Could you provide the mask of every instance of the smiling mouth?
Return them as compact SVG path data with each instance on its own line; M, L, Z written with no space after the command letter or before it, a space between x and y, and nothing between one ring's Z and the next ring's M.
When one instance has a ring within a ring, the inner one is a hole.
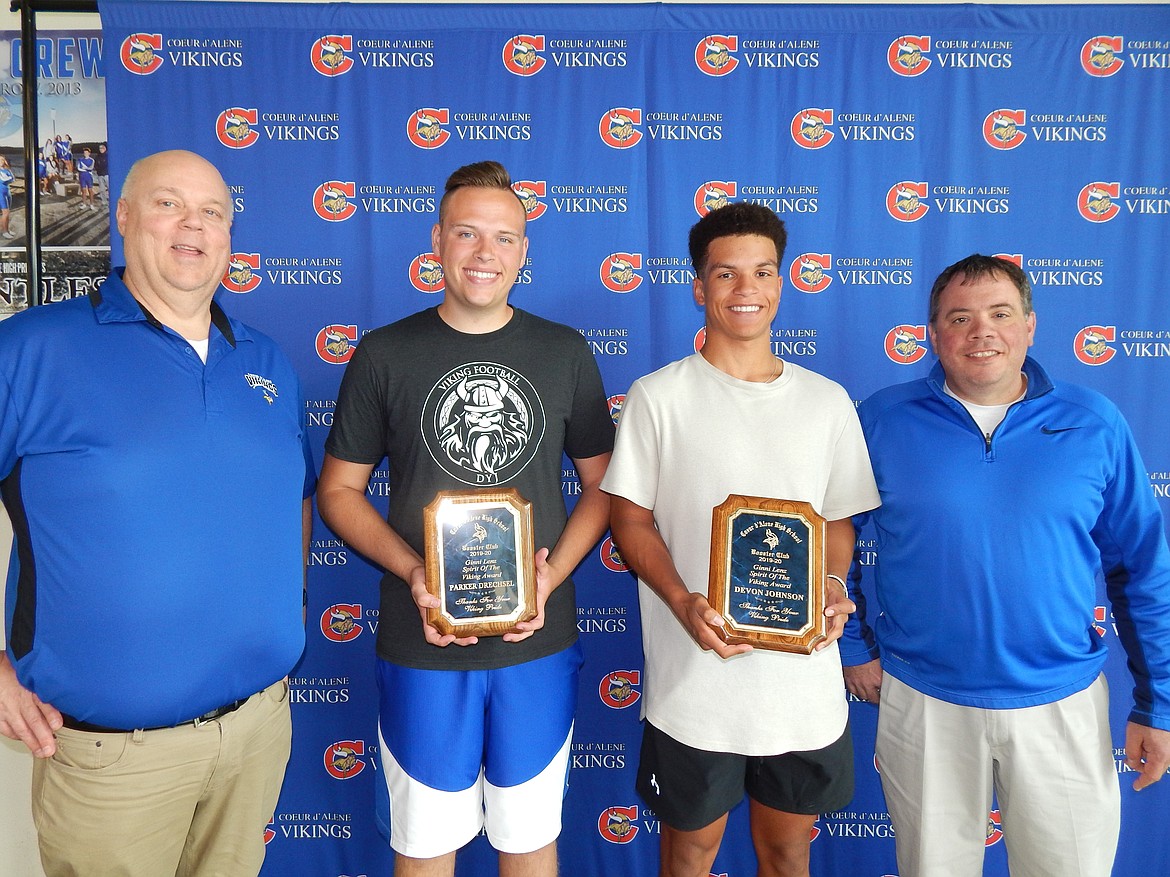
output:
M738 306L733 306L729 309L734 313L755 313L761 311L763 306L755 305L742 305Z
M466 269L466 274L473 279L486 280L493 280L498 275L494 272L487 272L470 269Z
M977 351L967 354L968 358L977 358L982 359L1000 355L998 351L990 350L980 350L982 351Z

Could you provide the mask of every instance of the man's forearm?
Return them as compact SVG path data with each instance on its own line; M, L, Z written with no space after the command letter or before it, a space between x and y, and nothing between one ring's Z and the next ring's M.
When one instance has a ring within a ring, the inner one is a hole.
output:
M853 556L856 536L851 517L837 520L828 521L826 525L826 574L832 574L846 581Z
M382 517L370 503L364 493L345 487L338 487L319 492L317 499L319 511L324 522L351 547L386 570L407 581L413 568L424 565L422 559Z
M567 578L590 550L598 543L608 526L610 506L609 496L595 486L583 489L560 537L549 554L548 563L556 572L556 580L550 591Z
M652 514L644 514L626 500L614 498L615 513L611 518L611 528L616 546L624 563L634 571L638 578L659 596L672 610L690 591L678 572L668 548L653 521Z

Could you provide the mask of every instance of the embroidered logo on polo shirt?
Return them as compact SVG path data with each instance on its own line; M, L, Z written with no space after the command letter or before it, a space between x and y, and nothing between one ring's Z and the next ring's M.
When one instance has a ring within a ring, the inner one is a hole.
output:
M244 377L248 384L251 388L260 390L266 402L271 405L276 397L279 395L275 384L270 380L261 376L249 373L245 373Z

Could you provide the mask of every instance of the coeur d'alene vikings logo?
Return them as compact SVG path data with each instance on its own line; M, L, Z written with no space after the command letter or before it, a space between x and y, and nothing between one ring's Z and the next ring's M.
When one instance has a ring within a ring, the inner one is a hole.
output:
M609 411L611 418L616 426L618 424L620 417L626 398L625 394L617 394L608 397L607 402Z
M533 221L541 217L547 210L547 204L539 200L547 195L547 181L520 180L513 182L512 188L524 207L528 221Z
M896 74L906 77L915 77L927 72L933 61L923 55L931 50L931 36L923 36L905 35L893 41L889 46L887 52L887 62L890 69Z
M614 107L602 115L598 124L598 132L601 139L607 146L616 149L629 149L642 140L644 134L636 127L642 124L642 112L641 108Z
M734 35L725 35L713 34L705 37L696 44L694 58L697 68L706 75L716 77L724 76L730 73L738 66L739 60L732 54L738 50L738 37Z
M599 550L599 556L604 567L611 572L620 573L628 572L629 568L622 559L619 551L613 541L612 536L607 536L603 541Z
M256 127L258 123L258 110L254 108L233 107L226 110L219 115L216 122L216 132L217 138L222 145L232 149L241 149L249 147L258 141L260 134Z
M642 267L642 257L640 253L614 252L605 257L602 261L599 270L601 282L610 291L618 293L627 293L633 291L641 284L643 277L638 272Z
M1027 115L1026 110L999 109L990 113L985 117L982 130L985 142L990 146L996 149L1007 150L1014 149L1024 142L1027 136L1023 129L1026 123Z
M352 35L325 35L314 42L310 50L310 61L314 69L323 76L332 77L347 73L354 65L353 59L347 54L353 50L353 40Z
M124 68L131 73L137 75L149 75L158 70L163 64L163 60L160 54L162 47L162 34L154 34L138 33L128 36L123 42L120 49L120 59Z
M338 780L346 780L354 778L363 771L366 765L362 757L365 753L365 742L358 740L342 740L328 746L323 755L324 766L329 775Z
M419 291L430 294L441 292L445 289L445 280L442 265L436 254L428 251L417 256L411 263L408 270L408 276L413 287Z
M928 212L929 206L923 201L929 195L929 186L926 182L904 181L894 185L888 190L886 198L886 206L888 214L893 218L902 222L913 222L922 218Z
M884 349L887 356L891 361L901 365L907 365L915 363L922 359L927 353L925 343L927 335L926 326L922 325L899 325L890 329L887 333L884 340Z
M1120 36L1102 36L1092 38L1083 44L1080 55L1082 69L1091 76L1098 77L1108 77L1117 73L1124 65L1124 61L1119 57L1124 49L1124 38Z
M359 620L362 614L362 605L337 603L328 607L321 613L319 625L321 632L327 640L340 643L350 642L360 636L363 630Z
M544 35L537 35L517 34L505 42L502 51L502 59L505 69L518 76L532 76L539 72L547 64L546 59L539 54L545 49L546 41Z
M321 218L330 222L338 222L347 220L357 212L357 205L349 199L356 198L356 184L351 181L342 181L335 180L325 182L314 191L313 198L313 210Z
M603 839L613 844L626 844L633 840L640 828L635 821L638 816L638 805L629 806L615 806L606 808L599 816L597 826L599 832Z
M1074 354L1079 361L1087 365L1094 366L1102 365L1110 361L1116 354L1116 349L1108 345L1116 342L1116 327L1091 325L1083 328L1075 335L1074 346Z
M447 373L432 388L424 405L421 424L424 439L431 457L448 474L464 483L472 485L492 485L505 483L516 477L535 456L545 429L545 414L535 389L527 378L510 368L492 362L476 362L461 366Z
M831 254L823 254L810 252L799 255L791 264L789 272L789 277L795 288L803 292L811 294L819 293L828 288L833 279L830 273L832 262Z
M1099 636L1104 637L1108 632L1107 628L1103 626L1109 621L1109 611L1107 607L1103 605L1094 606L1094 621L1093 628Z
M322 361L332 364L343 364L348 362L355 352L358 335L358 326L353 324L348 325L332 324L324 327L318 332L315 340L316 352Z
M639 701L641 694L637 687L640 683L640 670L614 670L604 676L599 682L598 691L599 698L609 708L617 710L628 708Z
M820 149L828 145L836 135L826 126L833 125L834 111L830 108L807 108L798 112L793 118L790 125L790 133L793 140L801 148L813 150Z
M695 211L701 218L707 216L711 211L728 205L737 194L737 183L733 181L710 180L703 183L696 189L693 200Z
M260 253L234 253L230 256L228 266L220 283L230 292L241 294L249 293L257 288L261 284L260 263Z
M999 842L1003 837L1000 809L989 810L985 841L985 847L989 847Z
M1121 210L1118 200L1120 196L1120 183L1097 181L1084 186L1078 194L1078 211L1083 218L1091 222L1098 223L1108 222L1117 216Z
M410 142L418 148L429 150L438 148L444 145L452 135L444 126L450 123L450 110L446 108L424 108L416 109L409 117L406 124L406 133Z

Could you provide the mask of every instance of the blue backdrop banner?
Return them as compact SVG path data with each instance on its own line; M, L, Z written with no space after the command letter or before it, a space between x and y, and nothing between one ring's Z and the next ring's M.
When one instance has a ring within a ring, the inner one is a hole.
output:
M1005 254L1032 279L1039 321L1034 354L1054 376L1105 391L1132 423L1163 509L1170 485L1170 441L1162 403L1170 376L1170 314L1159 291L1170 239L1170 15L1166 6L383 5L109 1L102 3L113 185L137 157L165 148L194 149L221 168L235 200L234 254L220 296L226 309L278 339L304 380L310 428L319 459L344 366L365 332L438 302L444 279L429 239L444 179L458 165L491 157L506 163L528 210L531 247L512 301L581 331L600 363L615 419L633 379L696 350L704 318L692 299L685 235L698 217L729 200L766 203L789 224L784 293L772 339L776 354L840 381L858 401L886 385L922 376L933 362L925 328L928 287L942 267L973 252ZM293 677L294 755L269 837L265 874L347 877L390 873L391 857L371 818L377 758L373 648L378 622L378 573L317 521L311 555L308 648ZM586 656L560 854L565 875L652 875L657 869L658 819L634 793L642 675L636 585L608 538L577 572L578 624ZM853 804L815 823L813 874L876 877L895 875L894 842L873 757L876 708L853 702L858 784ZM1110 649L1115 754L1123 795L1123 830L1116 875L1170 874L1170 782L1135 796L1121 758L1131 686L1103 592L1095 621ZM735 811L714 874L747 877L755 865L743 807ZM494 873L494 855L481 837L460 855L460 875ZM997 810L988 818L988 875L1007 875ZM392 487L379 466L368 490L381 503ZM566 461L562 489L571 504L579 484Z

